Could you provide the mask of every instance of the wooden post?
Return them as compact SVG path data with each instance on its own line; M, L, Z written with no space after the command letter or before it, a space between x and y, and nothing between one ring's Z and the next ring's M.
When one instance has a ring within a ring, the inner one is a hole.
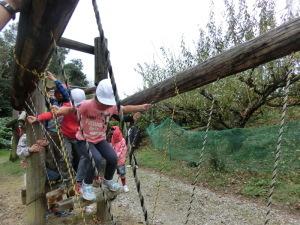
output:
M94 40L95 47L94 51L95 57L95 78L94 80L95 84L98 84L99 82L100 81L107 78L108 76L107 64L106 62L105 55L105 51L107 44L107 40L106 38L102 44L101 41L100 37L96 37Z
M18 28L18 32L15 49L15 63L13 73L12 106L18 110L23 110L25 106L25 101L36 88L35 82L37 81L37 76L32 72L43 72L46 68L54 50L54 42L59 40L76 7L79 0L66 0L62 1L56 0L23 0L22 10L20 16Z
M102 80L107 78L108 73L107 64L105 60L104 53L105 48L104 44L106 45L107 44L107 40L103 41L106 43L102 43L100 37L96 37L94 40L95 46L95 77L94 81L96 85L97 84ZM106 222L110 221L109 215L108 213L106 204L103 198L99 198L101 199L97 199L97 216L102 222Z
M45 211L46 207L45 196L45 173L42 160L46 159L45 158L45 152L31 154L28 158L28 162L29 166L26 172L26 218L25 225L45 225ZM37 112L42 112L45 105L44 101L44 97L36 89L32 97ZM27 123L26 127L27 137L27 142L30 146L36 141L33 132L31 125ZM33 125L37 138L42 138L42 132L38 125Z

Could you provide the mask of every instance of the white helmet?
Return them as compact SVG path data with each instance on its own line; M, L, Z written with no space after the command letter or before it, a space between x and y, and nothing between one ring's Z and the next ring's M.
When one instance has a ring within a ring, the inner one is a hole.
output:
M110 80L108 79L104 79L99 82L99 83L96 90L96 94L98 101L102 103L102 104L109 105L116 105L115 97L114 96L113 91Z
M71 91L71 96L74 101L74 104L76 107L80 105L82 101L86 100L86 96L84 90L77 88L73 89Z

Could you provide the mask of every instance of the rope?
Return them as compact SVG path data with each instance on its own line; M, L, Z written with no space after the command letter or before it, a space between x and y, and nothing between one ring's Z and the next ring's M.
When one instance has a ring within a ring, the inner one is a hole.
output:
M155 215L158 201L159 191L160 193L161 181L163 172L165 169L165 164L167 160L168 152L167 153L167 148L170 144L171 136L171 124L170 122L167 137L167 144L165 153L164 151L164 156L162 161L161 163L161 167L159 171L159 178L156 193L155 197L153 210L152 215L152 221L154 224ZM174 88L176 96L180 96L178 87L177 86L176 77L174 77ZM175 103L174 103L171 116L171 120L173 121L175 114ZM152 112L152 117L153 115L153 110ZM170 151L169 154L170 156ZM152 119L153 121L153 118Z
M212 118L213 110L215 102L215 98L213 98L211 104L211 106L209 112L209 117L207 123L204 137L201 150L200 149L200 153L197 168L197 172L194 180L192 184L193 187L192 192L190 196L190 200L189 205L186 216L186 219L184 224L188 224L190 218L192 207L193 202L195 197L196 184L198 183L198 179L201 171L201 165L202 159L205 151L206 143L207 145L208 132L210 128ZM218 78L216 82L220 79ZM214 82L213 86L215 84Z
M113 71L109 55L109 53L105 40L104 30L103 30L101 22L100 15L98 8L98 6L96 0L92 0L93 7L97 24L97 26L99 33L101 44L102 45L104 49L105 60L107 64L107 67L111 82L114 95L121 122L122 124L123 118L123 114L121 111L121 106L120 99L118 93ZM140 184L138 178L136 174L136 170L132 173L134 173L137 189L139 193L140 201L143 209L145 222L148 224L147 210L145 213L144 199L141 193ZM115 224L114 218L111 212L111 209L110 204L106 204L108 205L108 212L110 216L111 220ZM103 196L105 200L105 202L108 202L106 198L106 196ZM132 170L136 169L134 166ZM126 127L125 125L125 129L126 131Z
M108 49L105 40L104 30L103 30L101 22L100 15L97 4L96 0L92 0L93 7L96 19L98 29L102 46L104 46L105 55L105 59L107 63L107 67L111 82L113 91L115 98L116 103L120 118L121 124L123 121L123 113L121 110L121 105L114 76L113 69L111 63ZM132 165L132 168L135 182L139 197L144 217L144 220L147 225L149 224L147 210L146 210L144 198L142 194L139 178L138 179L135 162L133 164L132 157L136 158L135 157L133 153L132 153L130 157L130 161ZM127 134L127 129L125 124L125 131Z
M89 159L92 164L92 170L95 171L95 174L99 175L99 172L96 166L96 164L92 154L89 148L89 143L87 142L83 132L81 121L81 117L77 110L77 119L79 124L79 128L85 140L86 146L86 151L87 149ZM74 101L72 97L70 89L69 90L68 80L65 72L63 63L60 56L59 57L58 49L57 45L55 40L54 39L55 52L57 56L61 70L66 87L69 93L70 101L71 99L72 106L74 106ZM102 193L103 197L105 200L106 205L110 212L110 210L111 206L105 193L101 183L100 182L100 186ZM97 224L98 221L95 217L94 220Z
M14 47L13 53L14 59L17 65L23 70L29 73L31 73L36 76L36 77L38 80L42 79L45 75L45 73L43 72L37 72L37 69L29 69L25 67L25 66L21 64L16 55L15 49Z
M158 199L160 191L161 183L163 172L164 171L166 167L166 163L168 155L168 148L170 144L171 136L171 124L170 122L169 126L167 138L167 144L166 149L163 155L164 156L162 161L161 164L162 164L160 169L159 172L159 178L157 186L156 193L155 197L153 210L152 215L152 223L154 223L156 210L158 204ZM174 106L172 112L171 120L173 121L175 113L175 104ZM170 156L170 151L169 154Z
M59 123L58 125L57 117L54 112L54 114L53 114L55 125L56 127L59 140L62 149L60 152L64 159L65 163L66 163L68 172L71 179L71 181L74 191L75 189L75 185L76 185L74 177L75 173L74 169L70 165L69 161L69 157L67 156L67 152L65 147L64 140L61 133ZM46 87L44 84L44 91L42 91L40 87L37 84L36 86L39 91L44 97L47 103L48 103L51 109L52 105L48 96L46 93L47 93ZM87 225L83 210L77 194L75 194L76 201L79 203L79 207L81 211L81 215L83 219L85 225ZM45 77L44 78L45 80Z
M54 146L59 152L61 155L62 156L63 156L61 151L59 147L58 147L53 139L40 120L38 123L40 127L44 133L44 136L52 142ZM51 148L52 147L48 147L48 151L50 151L51 155L51 156L53 159L56 167L58 171L63 182L65 182L65 179L64 181L63 176L60 168L58 164L54 154ZM35 108L31 97L30 96L30 100L33 107L33 110L27 102L26 100L25 103L29 110L35 115L38 114L35 112L37 112Z
M137 174L137 162L136 158L134 154L134 150L132 147L131 142L129 136L128 137L128 144L129 156L129 160L132 170L134 177L136 188L140 200L140 204L143 212L145 224L148 225L149 225L148 214L147 210L145 206L145 203L141 188L141 184L139 178Z
M285 88L284 87L285 92L284 103L282 109L281 120L280 125L277 142L277 145L275 153L275 158L273 170L272 174L272 178L270 187L267 205L266 219L265 220L264 225L268 224L270 220L270 216L272 200L278 173L278 166L280 161L281 151L282 138L283 134L285 121L287 109L288 97L290 85L291 75L289 74L287 78L287 80Z
M51 191L52 190L52 186L47 172L46 164L44 159L43 159L41 154L39 154L40 159L45 173L47 177L48 183L50 187ZM37 135L34 128L33 124L30 125L32 126L30 126L32 130L35 141L39 140L38 139Z

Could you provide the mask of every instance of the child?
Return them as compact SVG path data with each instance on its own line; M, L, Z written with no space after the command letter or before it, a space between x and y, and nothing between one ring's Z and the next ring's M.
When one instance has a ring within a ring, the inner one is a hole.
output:
M76 133L79 129L79 125L77 117L76 112L72 112L67 114L63 116L60 127L63 135L65 148L66 148L69 162L71 162L74 168L77 172L76 180L82 180L85 172L81 169L80 157L78 165L73 162L74 154L78 154L76 135ZM81 102L85 100L86 98L85 94L83 90L78 88L76 88L71 90L71 95L74 102L75 107L79 106ZM37 117L31 116L28 117L29 122L32 123L39 121L51 120L53 117L53 112L47 112L38 115ZM63 162L63 175L65 179L69 176L68 171L66 167L65 162L61 161L61 165ZM70 107L72 103L68 102L63 103L63 107ZM52 109L55 111L60 109ZM79 169L76 168L80 167Z
M77 146L87 155L87 149L86 141L96 163L98 168L102 157L106 159L106 165L103 184L111 191L119 191L120 186L112 180L117 166L117 156L110 144L106 140L106 132L109 119L114 114L118 114L117 108L110 80L106 79L100 81L96 90L96 95L93 99L84 101L78 108L78 112L80 119L81 129L77 132L76 136L79 141ZM82 185L83 192L87 192L88 196L95 198L95 194L93 193L92 182L95 175L91 164L91 162L89 168L87 175ZM135 112L148 110L150 108L151 104L144 104L140 105L134 105L120 106L123 113Z
M116 153L118 158L117 167L117 173L120 177L123 187L124 192L128 192L129 190L128 186L126 184L126 176L125 178L126 173L125 160L126 162L127 147L126 142L119 127L117 126L112 126L111 129L112 136L111 137L111 143Z
M35 144L31 145L33 146L28 146L26 134L24 129L26 113L22 112L18 119L19 123L19 131L21 136L20 136L17 147L17 154L21 159L21 165L24 169L25 168L27 167L26 158L30 156L30 155L34 153L38 153L46 149L44 148L49 144L47 140L43 139L38 139ZM56 180L60 178L58 174L54 171L51 170L47 168L47 178L48 176L50 180ZM26 188L26 175L25 173L24 180L25 186Z

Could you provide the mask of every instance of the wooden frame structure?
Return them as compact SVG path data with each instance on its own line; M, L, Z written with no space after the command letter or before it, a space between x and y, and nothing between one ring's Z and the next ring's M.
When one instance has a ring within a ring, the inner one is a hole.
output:
M54 49L54 40L59 46L66 47L95 55L95 82L107 77L107 65L105 65L102 48L98 38L95 39L95 46L91 46L67 39L60 39L63 32L73 12L77 5L78 0L25 0L23 9L20 17L15 54L16 63L14 69L12 101L13 107L17 110L21 110L25 108L25 101L31 93L35 91L38 81L36 74L43 72L49 62ZM121 104L138 104L148 102L158 102L176 95L175 88L177 87L180 93L186 92L210 83L214 81L257 66L300 50L300 17L248 42L235 47L192 68L179 74L148 89L138 93L123 100ZM41 225L45 224L45 203L44 198L45 192L44 188L45 178L41 171L43 171L41 157L37 155L29 158L29 167L27 175L27 182L28 186L26 200L27 207L26 212L26 225ZM34 103L38 106L38 110L42 110L43 102L43 97L35 92L34 97ZM106 210L97 210L102 214L102 218L107 218ZM104 202L98 204L98 209L105 209ZM29 137L32 143L32 132L28 128ZM38 136L43 133L36 127ZM87 92L92 93L96 88L91 88Z

